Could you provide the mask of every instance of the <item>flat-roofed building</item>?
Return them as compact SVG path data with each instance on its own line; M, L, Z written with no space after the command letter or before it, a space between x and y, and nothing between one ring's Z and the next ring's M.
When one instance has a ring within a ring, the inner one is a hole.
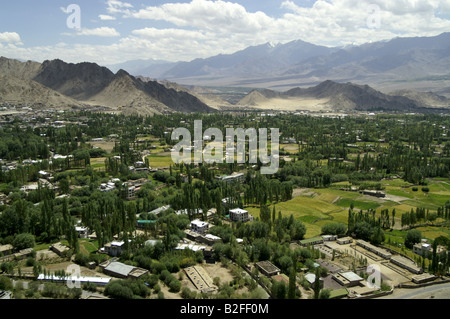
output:
M340 284L345 287L351 287L359 285L360 282L364 280L363 279L355 273L351 271L347 271L349 272L345 272L337 273L332 275L332 278Z
M123 241L112 241L112 242L105 244L103 248L101 248L101 251L106 253L111 256L116 257L121 255L123 251L125 242Z
M70 250L70 248L60 243L55 243L50 247L50 251L51 250L57 254L57 255L62 256L66 251Z
M269 277L280 274L281 270L270 262L271 261L262 261L256 263L257 268L265 275Z
M236 208L229 211L229 215L231 220L236 222L240 221L245 223L246 222L251 221L253 220L253 216L250 215L249 212L243 209L237 208Z
M0 248L0 257L10 255L13 253L13 246L9 244L5 245L1 245Z
M344 237L342 238L338 238L337 241L338 244L341 245L349 244L353 242L353 238L351 237Z
M133 278L137 279L149 273L149 271L145 269L124 264L117 261L113 259L100 264L100 266L103 270L104 273L118 278Z
M204 222L197 219L191 222L191 230L198 233L203 234L204 234L208 231L209 227L209 223L208 222Z
M337 239L337 235L323 235L322 237L324 241L336 241Z
M379 256L380 256L385 259L391 259L392 255L390 252L385 249L375 246L363 240L358 240L356 241L357 245L358 245L369 251L374 253Z
M75 229L78 234L78 237L84 239L88 238L89 234L89 229L87 227L81 226L76 226Z
M298 243L300 243L300 245L305 246L305 247L309 245L313 246L314 245L322 244L324 243L324 239L320 236L319 237L315 237L302 240Z
M415 264L412 260L409 259L399 255L395 255L397 256L393 256L390 260L390 262L415 274L421 274L423 273L423 269Z
M413 247L413 251L414 253L427 258L431 258L433 251L432 245L428 243L423 242L421 243L415 244ZM438 245L440 246L437 246L436 253L437 255L441 254L446 251L446 247Z
M163 206L156 209L148 213L151 214L158 215L163 212L168 210L172 207L169 205L165 205L167 206Z
M436 276L432 274L426 273L422 273L424 274L417 275L412 277L412 281L417 284L420 284L430 282L436 279Z

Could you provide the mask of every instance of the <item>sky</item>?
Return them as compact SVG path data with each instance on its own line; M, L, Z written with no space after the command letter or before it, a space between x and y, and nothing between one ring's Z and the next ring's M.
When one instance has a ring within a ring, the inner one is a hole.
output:
M248 47L266 43L281 44L300 39L317 45L332 46L359 45L365 43L391 39L397 37L434 36L450 30L450 0L228 0L130 0L126 1L112 0L15 0L2 3L0 13L0 56L17 59L41 62L58 58L70 63L93 62L103 65L110 65L132 60L147 59L170 61L190 61L197 58L205 58L220 54L230 54Z

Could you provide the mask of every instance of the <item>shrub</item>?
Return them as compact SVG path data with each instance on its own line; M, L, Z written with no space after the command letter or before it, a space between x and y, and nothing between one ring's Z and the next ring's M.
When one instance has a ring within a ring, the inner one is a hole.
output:
M169 283L168 288L169 286L169 291L175 293L179 292L181 289L181 282L175 278Z
M21 233L23 234L18 234L14 239L12 243L13 247L18 250L20 250L30 248L34 248L35 244L35 237L31 234L25 233Z

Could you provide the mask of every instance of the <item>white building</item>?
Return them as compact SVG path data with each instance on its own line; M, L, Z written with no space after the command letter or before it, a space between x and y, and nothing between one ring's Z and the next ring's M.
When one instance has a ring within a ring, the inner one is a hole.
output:
M230 219L233 221L239 221L244 222L253 221L253 216L251 216L248 212L248 211L238 208L237 208L229 211Z
M208 231L209 227L209 223L198 220L195 220L191 222L191 230L198 233L203 234L204 234Z

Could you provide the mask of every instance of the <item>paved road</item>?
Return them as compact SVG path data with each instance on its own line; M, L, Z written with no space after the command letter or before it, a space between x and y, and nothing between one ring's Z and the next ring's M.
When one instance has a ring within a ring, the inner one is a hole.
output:
M450 299L450 283L446 284L440 284L421 288L413 289L395 289L393 294L386 296L378 298L379 299Z

